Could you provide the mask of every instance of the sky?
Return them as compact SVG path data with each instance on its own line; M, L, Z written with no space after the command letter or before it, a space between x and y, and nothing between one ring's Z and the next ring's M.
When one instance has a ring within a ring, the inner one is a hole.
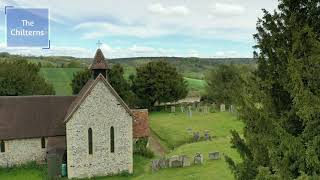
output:
M0 28L0 52L6 52L23 55L47 56L52 55L82 57L93 57L98 41L102 42L101 48L107 58L154 56L199 57L214 58L252 57L255 42L252 36L256 31L256 21L263 15L262 8L272 12L277 6L277 0L153 0L37 0L0 0L0 7ZM50 39L51 49L31 48L7 48L5 42L5 6L11 6L25 8L49 8L50 16Z

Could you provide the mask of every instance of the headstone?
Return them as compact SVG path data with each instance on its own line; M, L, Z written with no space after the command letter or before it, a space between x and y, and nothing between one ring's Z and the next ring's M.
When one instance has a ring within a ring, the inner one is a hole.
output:
M180 156L180 157L182 161L182 167L187 167L191 165L191 163L189 157L185 155L184 155Z
M176 167L178 164L177 160L178 162L179 160L179 156L174 156L170 157L168 161L170 169L172 167Z
M212 138L208 130L206 130L204 134L204 137L206 141L209 140L210 140L211 142Z
M218 152L210 152L209 155L209 159L212 160L216 160L220 159L220 153Z
M200 111L201 106L199 102L196 107L196 111L199 112L200 112Z
M175 106L171 106L171 113L175 113Z
M200 153L196 153L196 155L194 157L194 164L196 165L201 164L199 165L203 164L203 155Z
M152 172L154 172L158 170L159 170L159 165L158 167L159 161L160 160L152 160L151 164Z
M220 110L221 112L225 112L225 104L221 104L220 106Z
M200 140L200 136L199 132L194 132L193 137L194 137L194 141L199 141Z
M158 164L159 168L164 169L164 168L168 168L169 167L168 162L169 161L165 158L161 158L160 160L159 158Z
M192 111L191 106L188 106L188 115L190 119L192 116Z

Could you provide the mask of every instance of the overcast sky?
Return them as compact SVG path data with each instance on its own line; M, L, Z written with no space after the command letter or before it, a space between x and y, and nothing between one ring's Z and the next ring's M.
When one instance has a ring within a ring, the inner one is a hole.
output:
M179 56L188 57L192 56L201 57L252 57L252 47L255 43L251 35L256 32L255 27L258 17L262 16L262 8L272 11L277 7L277 0L156 0L88 0L16 0L0 0L2 18L0 18L0 51L7 51L18 54L49 55L69 55L79 57L92 57L97 47L96 43L99 39L103 44L101 47L106 57L110 58L140 56ZM51 49L45 50L32 48L26 49L9 49L5 47L5 19L4 8L7 4L16 7L39 8L49 8L51 20L51 31L50 35Z

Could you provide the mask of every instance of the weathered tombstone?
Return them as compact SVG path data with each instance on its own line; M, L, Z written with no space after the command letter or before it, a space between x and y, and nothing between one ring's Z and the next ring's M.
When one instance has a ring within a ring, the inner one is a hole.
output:
M210 112L215 112L217 108L216 104L214 103L212 103L211 106L212 111Z
M187 167L191 165L190 159L187 157L189 156L183 155L181 156L180 156L182 163L182 167Z
M201 106L199 102L196 107L196 111L199 112L200 112Z
M199 141L200 140L200 136L199 132L195 132L193 133L194 141Z
M164 168L168 168L169 164L168 166L168 160L165 158L161 158L160 160L159 158L158 164L159 168L164 169Z
M204 113L208 113L208 106L206 104L204 107Z
M171 162L171 167L174 168L182 167L183 164L182 161L178 160L175 160Z
M221 104L220 106L220 110L221 112L225 112L225 104Z
M170 168L173 167L177 165L177 162L175 161L179 161L179 156L175 156L177 155L170 157L168 160L169 166Z
M201 164L199 165L203 164L203 155L200 153L196 153L196 155L194 157L194 164L196 165Z
M171 113L175 113L175 106L171 106Z
M210 140L211 142L212 138L208 130L206 130L204 134L204 137L206 141L209 140Z
M196 102L192 103L192 109L196 109L196 103L194 103Z
M192 116L192 111L191 106L188 106L188 115L190 119Z
M220 153L218 152L210 152L209 155L209 159L212 160L216 160L220 159Z
M159 170L159 166L158 163L159 165L159 160L152 160L151 163L152 172L154 172L158 170Z

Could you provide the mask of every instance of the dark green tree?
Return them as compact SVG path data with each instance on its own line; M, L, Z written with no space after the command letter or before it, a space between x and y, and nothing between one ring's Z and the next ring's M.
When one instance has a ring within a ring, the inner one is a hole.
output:
M20 58L12 59L9 61L4 61L0 62L0 96L12 96L35 95L50 95L55 94L53 86L47 83L44 78L39 75L40 67L36 64L29 63L25 60Z
M222 103L226 104L230 104L235 103L238 92L237 90L241 84L240 74L240 70L234 65L220 65L210 71L206 78L208 84L206 88L207 98L219 104Z
M133 79L133 83L132 88L134 93L136 94L140 101L139 102L140 106L150 108L154 106L156 102L158 103L167 102L171 102L176 101L185 97L188 93L187 89L187 85L182 76L182 75L177 72L176 68L167 62L161 61L157 61L155 62L150 62L142 66L137 68L136 77L130 77Z
M112 68L107 71L108 81L117 92L122 99L129 105L133 105L135 101L135 97L131 90L130 89L130 85L126 79L124 77L124 72L123 68L120 64L116 64L112 66ZM78 94L82 88L91 77L91 70L89 69L85 69L83 70L78 72L73 75L73 78L71 84L73 92L73 94Z
M81 90L82 88L87 82L91 77L91 70L89 69L85 69L81 71L77 71L79 72L73 74L73 78L71 82L71 85L73 94L78 94Z
M320 87L320 27L320 13L319 8L320 2L316 0L280 0L277 12L270 13L264 10L264 17L257 22L257 34L253 35L257 42L255 56L258 61L258 68L254 76L241 90L242 100L240 104L241 110L241 116L245 123L244 134L245 141L240 139L238 135L233 134L233 144L241 154L243 150L252 156L242 156L243 162L236 164L230 158L226 158L237 179L262 179L262 177L269 177L269 179L292 179L310 176L317 177L320 173Z

